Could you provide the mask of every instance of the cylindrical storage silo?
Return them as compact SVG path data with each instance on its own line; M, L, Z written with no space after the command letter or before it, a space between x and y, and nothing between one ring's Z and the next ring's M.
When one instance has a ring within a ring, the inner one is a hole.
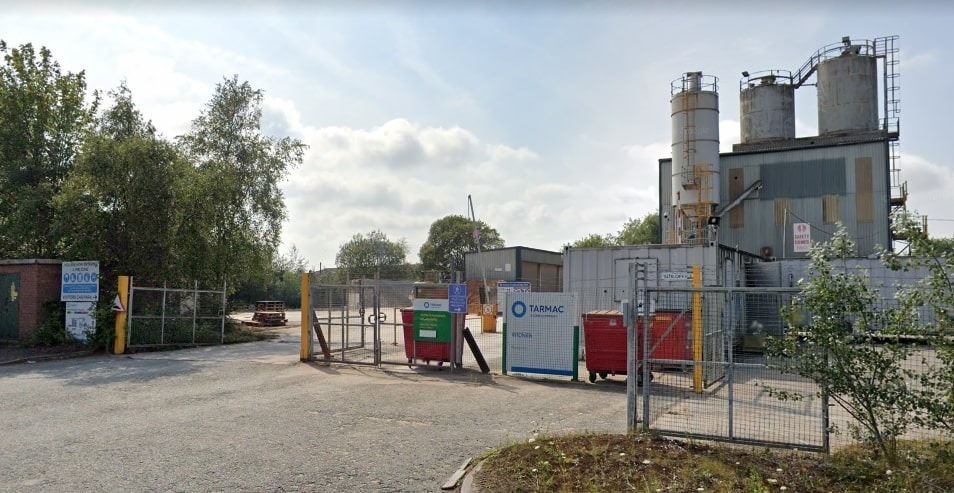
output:
M876 57L857 53L862 46L848 46L842 55L819 62L817 70L818 121L820 136L878 129L878 74Z
M794 87L791 83L791 76L779 78L775 75L767 75L760 77L749 79L742 89L740 95L741 133L741 143L746 144L795 138L795 118Z
M700 72L689 72L672 83L671 115L672 135L672 200L678 216L677 221L686 218L698 226L699 219L710 214L714 206L719 203L719 119L717 78L704 75ZM677 242L681 235L677 225Z

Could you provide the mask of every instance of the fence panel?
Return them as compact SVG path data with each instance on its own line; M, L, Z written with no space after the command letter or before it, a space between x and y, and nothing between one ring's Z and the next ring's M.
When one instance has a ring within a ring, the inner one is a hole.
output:
M763 352L766 335L778 335L781 331L780 307L790 302L798 290L787 288L650 288L646 289L651 299L691 300L677 312L655 312L650 330L644 333L638 359L653 372L654 380L644 386L636 408L644 427L666 435L815 450L828 450L828 407L816 384L810 380L780 372L769 365ZM776 396L781 392L801 397L794 400L781 400ZM701 338L702 346L695 344Z
M312 343L312 351L321 351L323 360L359 364L379 364L378 344L379 338L378 320L379 316L377 291L374 286L354 285L319 285L310 286L311 321L313 332L321 342L316 348Z
M447 299L447 284L426 284L407 281L361 280L348 285L312 285L311 290L311 302L313 318L322 332L329 355L323 355L321 344L312 344L312 357L320 360L362 364L392 364L397 365L447 367L451 361L466 369L481 369L470 343L466 343L464 329L468 332L476 349L492 372L502 373L502 319L494 316L486 320L477 314L462 314L455 316L453 340L447 343L414 341L414 302L416 298Z
M131 277L127 324L127 347L134 348L195 345L223 344L226 310L225 287L220 291L198 289L197 283L193 289L175 289L177 288L136 286Z

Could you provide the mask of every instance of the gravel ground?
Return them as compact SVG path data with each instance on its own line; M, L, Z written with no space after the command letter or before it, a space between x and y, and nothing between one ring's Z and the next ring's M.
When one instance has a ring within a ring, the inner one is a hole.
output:
M625 432L626 394L622 379L591 384L494 376L465 371L311 365L298 362L297 328L290 328L281 339L256 343L124 356L100 356L0 366L0 414L3 424L0 460L0 491L287 491L434 492L467 459L509 442L529 439L534 432L559 433L579 430Z

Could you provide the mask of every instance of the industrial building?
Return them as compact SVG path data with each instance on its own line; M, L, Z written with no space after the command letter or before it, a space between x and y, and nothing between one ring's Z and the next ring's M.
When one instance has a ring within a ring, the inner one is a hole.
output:
M892 211L904 210L908 192L897 167L899 134L898 57L897 35L869 40L852 40L846 36L841 42L818 49L797 71L773 70L741 74L740 91L741 142L734 145L731 153L719 154L719 99L717 78L697 72L687 73L672 83L672 156L659 160L659 212L663 244L723 244L767 259L805 258L807 240L826 241L841 222L858 245L858 256L865 257L894 244L889 221ZM818 136L795 138L795 92L808 84L817 88Z
M858 264L880 269L869 259L882 248L891 248L896 240L891 231L891 213L906 212L907 187L897 169L899 134L899 56L897 35L867 40L844 38L839 42L819 48L798 70L743 71L739 86L741 141L728 153L719 153L719 78L700 72L687 72L671 83L672 154L659 160L659 190L660 244L609 248L567 248L564 253L564 289L580 296L581 311L619 309L620 301L643 299L634 292L642 288L690 287L692 280L687 273L697 267L699 285L713 287L790 287L807 272L809 243L828 240L841 223L857 245ZM795 136L795 90L807 86L817 87L818 136L800 137ZM769 311L773 320L760 321L760 326L781 330L776 309ZM757 315L747 308L734 323L745 326ZM634 267L639 268L641 279L634 282ZM911 272L902 275L917 277L921 273Z
M469 252L465 254L465 280L470 281L475 281L483 279L510 282L523 281L530 282L534 292L562 292L562 268L563 264L562 253L520 246L485 250L478 252Z

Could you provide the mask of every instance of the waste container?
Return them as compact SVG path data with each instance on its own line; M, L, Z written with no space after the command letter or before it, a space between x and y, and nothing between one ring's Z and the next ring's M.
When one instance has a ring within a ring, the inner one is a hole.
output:
M589 379L591 383L596 381L597 375L604 380L609 375L626 375L628 370L627 359L627 329L623 321L623 313L615 310L597 310L586 313L583 318L584 334L586 349L586 368L589 374ZM637 343L638 351L642 351L642 316L637 323ZM642 386L642 367L640 366L637 377L637 383Z
M677 311L670 312L658 311L652 317L652 330L650 335L654 349L651 358L656 359L693 361L692 327L692 317L690 313Z
M405 352L409 364L413 364L415 360L422 360L428 365L432 360L437 361L438 366L450 361L450 344L445 342L425 341L418 341L414 340L414 312L413 308L403 308L401 311L404 339Z

